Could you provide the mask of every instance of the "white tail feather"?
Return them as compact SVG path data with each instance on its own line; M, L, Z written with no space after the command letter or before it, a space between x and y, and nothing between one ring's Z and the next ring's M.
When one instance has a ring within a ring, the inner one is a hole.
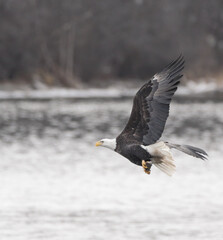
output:
M174 160L170 151L170 148L163 142L161 141L154 144L147 146L141 146L149 152L149 154L153 156L152 159L151 158L153 164L158 168L165 173L170 176L172 176L176 169L176 167L174 164Z

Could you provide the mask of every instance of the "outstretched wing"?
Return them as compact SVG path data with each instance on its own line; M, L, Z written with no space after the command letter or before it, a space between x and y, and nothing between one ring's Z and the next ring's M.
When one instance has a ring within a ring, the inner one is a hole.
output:
M120 135L124 134L131 135L138 141L145 145L149 145L155 143L161 136L163 132L165 125L167 119L169 115L169 105L174 94L180 81L180 78L184 75L180 74L184 67L184 59L181 55L175 60L173 61L167 66L159 73L154 75L152 79L144 85L141 88L136 94L134 99L132 111L128 122L126 126Z

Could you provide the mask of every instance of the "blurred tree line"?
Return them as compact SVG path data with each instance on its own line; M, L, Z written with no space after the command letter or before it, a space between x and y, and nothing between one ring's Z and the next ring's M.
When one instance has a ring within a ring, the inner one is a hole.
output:
M223 54L223 0L161 0L157 1L153 0L21 0L0 0L0 80L7 80L14 81L20 78L29 80L38 75L49 84L60 84L74 87L77 80L87 83L93 80L101 80L111 78L146 78L150 76L182 52L185 56L187 61L187 70L194 76L204 76L208 74L218 73L222 72Z

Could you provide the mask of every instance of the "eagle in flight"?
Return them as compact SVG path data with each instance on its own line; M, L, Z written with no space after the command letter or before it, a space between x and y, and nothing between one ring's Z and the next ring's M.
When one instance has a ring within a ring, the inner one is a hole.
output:
M113 150L125 157L135 164L143 167L144 171L149 175L153 164L166 174L170 176L175 172L175 168L174 160L169 149L174 148L192 156L203 160L207 159L207 153L203 150L199 148L187 145L180 145L162 141L158 141L163 133L166 121L169 115L169 105L174 94L182 77L182 71L184 67L184 58L180 55L177 59L173 61L168 65L159 73L155 74L148 82L143 85L135 95L131 114L127 124L124 129L116 139L103 139L97 142L95 146L103 146Z

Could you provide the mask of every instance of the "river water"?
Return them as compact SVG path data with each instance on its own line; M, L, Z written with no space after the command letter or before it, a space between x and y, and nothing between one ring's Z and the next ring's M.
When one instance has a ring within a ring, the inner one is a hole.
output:
M223 238L223 103L210 101L181 103L173 102L171 106L171 113L162 139L175 143L189 144L205 149L209 155L209 161L205 162L176 151L172 152L176 161L177 170L174 176L168 177L153 166L151 175L146 175L142 169L116 153L104 148L95 148L94 143L104 137L114 138L124 126L131 110L131 100L98 100L79 101L75 100L31 101L0 101L0 185L0 240L12 239L27 240L47 239L58 240L99 240L110 239L115 240L134 239L178 239L182 240L195 239L219 240Z

